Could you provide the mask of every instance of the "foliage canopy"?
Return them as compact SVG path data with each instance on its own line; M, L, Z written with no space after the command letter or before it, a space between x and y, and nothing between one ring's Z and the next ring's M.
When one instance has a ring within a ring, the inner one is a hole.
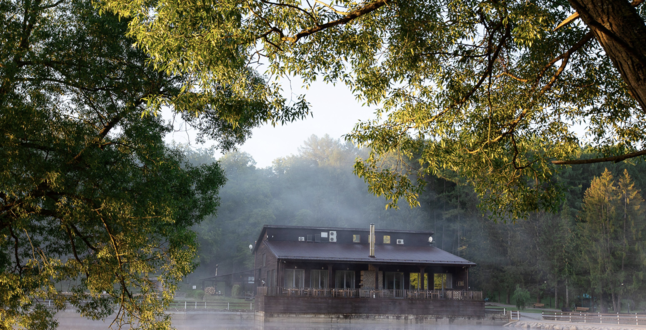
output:
M194 269L197 245L195 234L189 229L216 210L218 189L225 183L223 171L217 163L191 166L182 150L166 146L163 139L173 126L159 117L144 116L162 103L181 105L182 85L192 77L157 71L147 65L148 55L132 46L135 41L124 36L129 22L110 14L100 15L88 0L51 0L0 1L0 178L0 328L47 329L57 327L52 315L69 303L85 317L104 318L116 311L118 323L149 329L169 328L170 321L164 310L180 280ZM206 136L216 137L223 148L228 148L245 139L251 126L284 110L259 100L248 102L223 91L200 110L203 116L190 122ZM54 309L44 308L43 299L53 299ZM250 71L248 75L260 83L259 76Z
M371 192L388 197L395 206L401 197L414 205L423 183L422 174L446 175L450 171L468 179L480 196L482 204L495 218L510 214L517 219L536 209L554 209L562 193L552 180L559 161L579 158L580 141L575 126L584 126L598 153L611 156L639 151L644 142L644 84L636 83L645 67L646 52L638 36L623 33L646 30L642 16L625 0L600 1L596 0L485 1L427 0L405 1L371 0L367 1L233 0L218 1L130 0L103 0L96 2L104 9L132 19L128 34L137 40L137 46L147 51L158 69L200 77L185 82L185 91L194 91L196 98L214 86L227 85L236 96L250 90L265 95L278 95L277 85L258 86L244 76L249 67L266 64L266 74L275 77L298 75L308 84L317 79L345 83L364 104L381 106L374 120L359 123L347 138L371 149L371 156L356 164L355 172L371 184ZM380 161L393 152L419 161L413 168L383 167ZM583 18L554 31L555 27L572 13L572 5Z

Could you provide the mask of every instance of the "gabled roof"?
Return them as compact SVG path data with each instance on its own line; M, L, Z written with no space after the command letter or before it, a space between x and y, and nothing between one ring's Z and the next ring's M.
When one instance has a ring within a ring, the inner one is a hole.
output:
M454 265L475 266L476 264L433 246L408 246L386 245L375 245L375 258L369 257L369 245L365 244L320 244L292 241L265 241L263 242L278 259L298 260L342 261L353 262L378 263L406 263L442 265Z

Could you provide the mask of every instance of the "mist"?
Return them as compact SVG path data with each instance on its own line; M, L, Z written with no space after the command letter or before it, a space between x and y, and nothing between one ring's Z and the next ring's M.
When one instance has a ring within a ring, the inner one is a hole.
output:
M172 315L172 326L178 330L190 330L203 329L226 330L244 329L257 330L419 330L423 329L444 330L502 330L501 326L478 326L442 324L438 325L426 324L408 324L400 322L370 322L348 323L310 322L299 321L293 322L283 320L279 321L260 322L241 318L237 315L215 314L192 314L188 313L183 315L177 314ZM107 329L111 322L110 317L104 321L95 321L80 317L75 313L59 312L56 317L59 324L59 329L80 330Z
M379 229L431 230L435 232L434 241L437 247L476 263L470 272L470 290L482 290L489 301L514 304L513 292L519 287L530 291L532 301L543 301L548 306L559 308L592 303L600 300L611 301L610 288L598 287L593 270L596 261L587 258L584 236L587 222L582 213L585 193L594 178L599 177L606 168L618 178L625 170L629 173L637 190L646 189L645 162L597 164L563 170L555 175L554 182L562 186L566 194L559 196L560 206L551 212L536 212L514 223L505 219L494 221L478 207L479 199L470 186L458 179L451 181L432 176L425 177L426 189L419 197L421 207L411 208L402 201L399 209L384 209L387 201L370 193L366 184L352 172L355 159L367 157L368 152L343 141L314 135L304 141L297 155L275 159L271 167L258 168L250 154L236 152L229 153L218 160L225 170L228 181L219 194L220 204L217 214L207 217L196 229L199 241L199 267L186 280L185 286L199 284L199 278L213 276L217 264L221 274L251 269L254 263L249 248L255 241L263 224L367 228L371 222ZM642 310L646 307L644 285L638 280L629 279L645 270L643 265L632 264L625 269L626 290L616 300ZM186 150L193 163L216 161L205 150ZM644 214L640 212L638 222L645 224ZM639 253L646 255L643 248Z

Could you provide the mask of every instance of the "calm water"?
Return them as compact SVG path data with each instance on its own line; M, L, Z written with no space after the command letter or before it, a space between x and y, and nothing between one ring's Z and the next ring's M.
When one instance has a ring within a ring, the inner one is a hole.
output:
M228 320L220 315L198 314L188 314L186 315L173 315L173 326L179 330L191 330L214 329L221 330L230 329L275 330L396 330L400 329L407 330L419 330L423 329L436 330L502 330L502 327L484 326L431 325L427 324L420 325L382 322L378 323L356 323L352 324L346 323L301 323L291 322L283 323L273 321L262 323L251 320ZM89 320L79 317L74 313L64 312L57 315L59 323L58 329L72 330L81 329L86 329L90 330L99 329L107 329L113 319L102 321L95 321ZM129 328L125 325L124 329Z

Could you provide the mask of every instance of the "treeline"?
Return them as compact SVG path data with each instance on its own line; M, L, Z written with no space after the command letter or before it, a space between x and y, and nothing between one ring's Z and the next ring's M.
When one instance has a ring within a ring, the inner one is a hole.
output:
M484 291L488 299L508 303L517 286L528 289L535 300L561 308L576 305L597 305L602 311L643 307L644 293L643 278L646 267L646 251L643 235L646 222L641 194L646 185L644 161L596 164L568 168L555 175L553 182L562 186L564 193L560 207L553 213L538 212L519 222L492 221L477 207L479 200L469 185L428 176L426 189L419 199L422 206L412 209L405 205L396 210L383 208L387 200L370 194L366 184L352 173L355 158L366 156L366 151L326 136L321 138L313 136L304 142L297 155L276 159L269 168L258 168L250 155L243 153L230 153L218 160L229 181L220 191L220 205L217 215L209 217L196 228L200 245L200 265L192 279L213 275L217 264L220 274L252 268L253 262L249 247L257 238L260 228L265 224L360 227L375 223L378 228L433 230L437 247L478 263L469 276L471 289ZM205 151L189 151L189 157L196 164L214 161Z

